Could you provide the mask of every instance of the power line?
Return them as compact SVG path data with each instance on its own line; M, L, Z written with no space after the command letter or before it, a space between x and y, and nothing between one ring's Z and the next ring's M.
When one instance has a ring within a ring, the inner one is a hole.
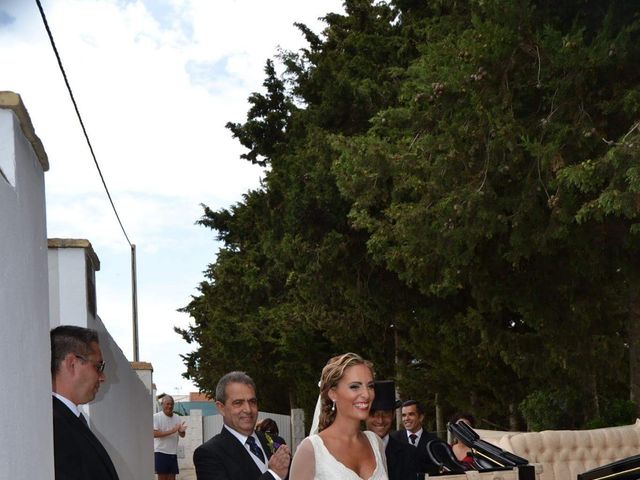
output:
M129 245L133 248L132 244L121 221L118 213L107 186L99 165L91 143L70 85L58 51L54 41L53 36L48 24L45 13L41 4L40 0L36 0L37 5L41 15L45 27L59 66L72 102L78 118L92 157L98 172L108 198L121 229Z
M132 307L133 339L133 358L136 363L139 359L139 353L137 297L136 246L130 240L122 223L105 181L88 135L64 68L50 29L42 6L40 0L36 0L37 5L39 10L50 41L72 102L95 165L114 213L127 242L131 249Z

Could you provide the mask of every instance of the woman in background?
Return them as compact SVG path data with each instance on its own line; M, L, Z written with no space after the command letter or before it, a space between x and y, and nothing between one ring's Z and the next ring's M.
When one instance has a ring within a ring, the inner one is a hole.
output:
M266 438L272 451L274 451L282 445L286 444L285 440L279 436L279 431L277 423L273 419L269 418L265 418L256 425L255 430L265 433Z
M458 438L454 437L451 445L453 452L458 460L465 465L468 469L472 469L474 460L469 451L469 447L462 443ZM473 429L475 426L475 418L470 413L458 413L452 417L450 423L455 423L464 422Z

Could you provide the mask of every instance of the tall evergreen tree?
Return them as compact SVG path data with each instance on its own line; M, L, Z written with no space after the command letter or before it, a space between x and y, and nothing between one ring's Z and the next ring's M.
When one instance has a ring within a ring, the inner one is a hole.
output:
M248 149L243 158L266 168L262 185L228 210L205 210L200 223L217 231L224 245L201 284L199 293L185 309L194 319L193 326L178 333L200 347L185 357L187 373L202 389L211 393L219 376L230 369L245 369L256 378L264 407L284 412L291 406L313 407L319 370L330 355L353 349L374 360L380 377L396 377L403 395L422 399L440 412L464 408L503 428L517 425L519 411L531 425L577 427L595 421L620 422L621 399L640 397L640 302L637 271L640 175L638 169L640 90L639 8L631 2L583 0L556 2L528 0L399 1L375 4L367 0L347 0L344 15L328 14L322 36L299 24L309 48L279 55L286 72L279 77L272 62L267 62L264 93L253 93L246 122L227 124L233 135Z
M553 390L570 385L589 399L575 423L600 415L600 397L621 394L620 375L611 375L610 363L620 365L625 346L624 328L629 316L629 298L639 285L626 265L637 256L632 225L638 214L638 204L611 205L612 181L629 191L633 183L607 159L612 146L603 139L619 139L635 125L638 113L629 101L638 87L637 7L623 2L531 2L517 1L435 2L428 16L417 15L414 3L405 3L414 30L421 33L420 56L407 71L400 104L377 114L367 135L341 139L342 154L335 167L342 193L355 202L350 214L356 225L370 232L369 252L408 283L455 308L446 322L462 316L471 331L480 332L475 354L491 350L505 362L504 377L526 379L526 389L514 388L508 394L515 405L526 391ZM488 380L477 364L469 373L486 384ZM588 180L584 172L592 164L605 164Z

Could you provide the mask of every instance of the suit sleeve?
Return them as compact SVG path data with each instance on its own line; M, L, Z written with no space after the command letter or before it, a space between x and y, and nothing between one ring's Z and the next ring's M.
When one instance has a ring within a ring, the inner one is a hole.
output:
M204 445L197 448L194 453L193 458L197 480L231 480L227 473L223 463L218 454L210 449L206 449Z
M202 445L195 450L193 457L197 480L235 480L229 474L219 453ZM275 477L268 472L261 474L256 480L275 480Z
M69 441L73 437L68 425L63 419L57 418L57 415L54 411L54 454L55 476L55 480L80 480L87 478L88 472L84 472L82 459L78 453L79 451L75 442Z

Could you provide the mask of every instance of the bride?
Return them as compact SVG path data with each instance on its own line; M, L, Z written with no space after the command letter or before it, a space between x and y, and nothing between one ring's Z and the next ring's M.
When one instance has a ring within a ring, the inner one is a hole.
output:
M388 480L383 444L377 435L372 432L360 430L360 425L368 416L370 406L374 396L372 364L353 353L346 353L330 359L323 369L320 384L320 415L317 434L311 435L304 440L297 449L291 465L290 480Z

